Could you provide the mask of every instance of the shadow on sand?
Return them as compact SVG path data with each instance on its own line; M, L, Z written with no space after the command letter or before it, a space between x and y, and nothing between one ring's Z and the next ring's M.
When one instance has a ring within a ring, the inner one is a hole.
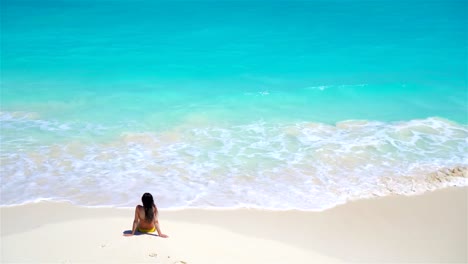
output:
M158 237L158 235L151 233L142 232L136 231L134 235L149 235ZM126 235L130 235L132 232L132 230L126 230L121 234Z

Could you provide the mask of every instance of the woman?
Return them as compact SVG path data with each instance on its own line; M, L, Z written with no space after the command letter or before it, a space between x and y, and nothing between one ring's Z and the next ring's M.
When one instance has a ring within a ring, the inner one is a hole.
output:
M132 233L130 234L125 234L125 236L130 236L135 234L136 230L140 232L145 233L157 231L159 237L167 238L168 236L162 233L159 226L158 217L158 211L153 199L152 195L149 193L143 193L142 200L143 206L137 204L135 211L135 216L133 224Z

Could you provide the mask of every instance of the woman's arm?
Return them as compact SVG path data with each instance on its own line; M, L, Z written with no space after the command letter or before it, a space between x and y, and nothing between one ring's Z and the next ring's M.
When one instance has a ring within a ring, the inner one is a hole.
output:
M157 210L154 210L154 223L156 230L158 234L158 236L163 237L161 238L166 238L169 236L167 235L162 233L160 229L158 218L158 215Z
M135 209L135 214L133 223L132 232L131 234L125 234L125 236L130 236L134 235L138 226L139 221L138 206Z

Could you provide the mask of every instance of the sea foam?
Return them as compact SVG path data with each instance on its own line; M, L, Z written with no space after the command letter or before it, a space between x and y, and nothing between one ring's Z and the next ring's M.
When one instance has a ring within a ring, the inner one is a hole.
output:
M464 173L444 176L430 174L445 168L467 170L468 132L467 126L438 118L432 118L399 122L383 122L359 120L347 120L334 125L306 122L281 124L277 123L255 122L249 124L222 127L189 123L166 131L125 132L103 141L84 142L77 138L63 137L69 127L62 124L54 124L55 129L40 124L44 121L36 119L25 119L22 115L15 120L10 116L2 121L11 129L34 126L48 133L51 138L60 135L65 139L60 142L44 144L45 140L35 140L32 134L29 145L22 143L18 145L16 137L2 136L2 145L9 146L1 151L2 205L16 204L35 199L69 200L82 205L105 205L130 206L139 200L133 196L145 191L153 192L159 204L162 208L189 207L248 207L278 209L320 210L354 199L392 194L412 194L449 186L467 186L468 181ZM23 192L17 192L15 186L23 186ZM75 128L89 129L76 124ZM111 128L100 127L104 131Z

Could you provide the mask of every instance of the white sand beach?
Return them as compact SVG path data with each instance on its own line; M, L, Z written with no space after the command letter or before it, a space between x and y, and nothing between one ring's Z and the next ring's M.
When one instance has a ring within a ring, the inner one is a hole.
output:
M133 209L101 208L86 208L63 203L45 202L1 208L1 263L8 263L205 263L405 263L466 263L468 259L467 229L468 187L446 189L415 196L397 196L355 201L321 212L285 211L269 211L248 209L226 210L201 210L197 209L175 210L160 210L160 222L162 231L170 236L166 239L146 234L124 237L123 233L131 229Z

